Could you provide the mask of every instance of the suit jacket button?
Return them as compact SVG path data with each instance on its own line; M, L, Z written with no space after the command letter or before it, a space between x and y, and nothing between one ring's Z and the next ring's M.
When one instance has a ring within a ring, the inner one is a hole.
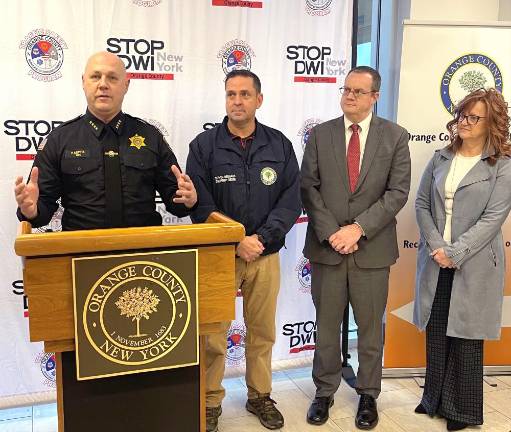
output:
M349 198L348 201L349 203L353 203L354 199L353 201L353 198Z

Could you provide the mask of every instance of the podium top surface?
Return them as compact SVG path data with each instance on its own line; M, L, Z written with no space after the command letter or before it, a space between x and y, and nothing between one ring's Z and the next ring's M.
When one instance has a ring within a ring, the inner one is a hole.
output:
M86 230L32 234L30 224L22 222L20 231L15 242L16 255L28 257L62 255L96 252L188 246L234 243L241 241L245 235L244 226L218 213L212 213L207 223L199 224L106 229Z

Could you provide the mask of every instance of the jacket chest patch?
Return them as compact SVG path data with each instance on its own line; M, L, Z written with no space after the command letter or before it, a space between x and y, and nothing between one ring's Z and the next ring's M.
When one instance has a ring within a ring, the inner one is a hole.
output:
M214 179L216 184L230 182L236 182L236 175L234 174L226 174L228 175L215 176Z
M260 176L262 183L268 186L273 184L275 183L277 179L277 175L276 171L272 168L268 167L266 167L261 170Z

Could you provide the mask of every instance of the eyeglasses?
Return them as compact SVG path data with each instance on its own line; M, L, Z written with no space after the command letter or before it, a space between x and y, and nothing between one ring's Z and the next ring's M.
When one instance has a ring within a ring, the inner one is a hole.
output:
M485 117L474 115L467 115L462 113L459 115L458 122L458 123L462 123L465 119L467 122L467 124L472 126L477 124L478 123L480 119L487 118Z
M353 89L349 87L340 87L339 90L342 96L343 95L349 96L350 92L351 92L355 98L359 98L361 95L365 95L371 93L375 93L376 91L375 90L365 91L361 89Z

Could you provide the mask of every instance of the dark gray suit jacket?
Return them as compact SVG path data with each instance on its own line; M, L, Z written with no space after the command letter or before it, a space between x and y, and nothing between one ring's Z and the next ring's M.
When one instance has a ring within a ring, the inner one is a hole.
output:
M301 188L302 200L309 219L304 250L304 255L312 262L333 265L340 263L346 255L341 255L331 248L328 242L329 237L341 227L357 221L365 231L365 236L358 241L359 250L354 253L355 263L362 268L378 268L390 266L398 257L395 216L407 201L410 184L410 160L407 131L399 125L373 115L366 143L358 182L354 193L350 192L346 160L346 150L344 118L340 117L321 124L312 129L304 154L301 169Z

